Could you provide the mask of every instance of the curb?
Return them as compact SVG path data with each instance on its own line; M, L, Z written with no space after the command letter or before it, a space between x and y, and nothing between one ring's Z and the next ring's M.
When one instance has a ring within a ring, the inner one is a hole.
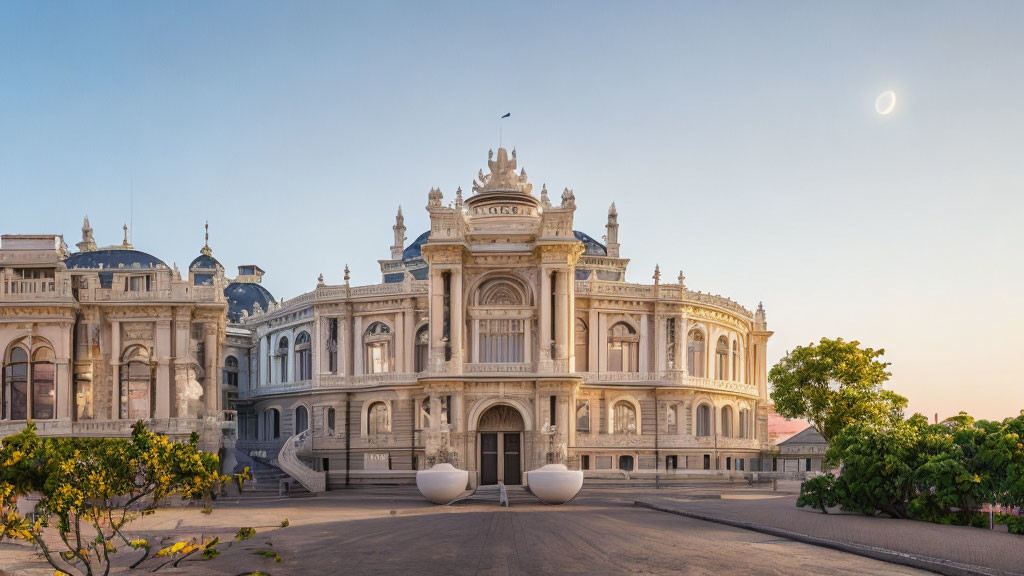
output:
M890 563L929 571L948 576L1018 576L1022 573L1009 572L980 566L959 563L948 560L859 544L841 542L820 538L759 524L731 520L682 510L642 501L635 500L633 505L657 511L674 514L690 518L748 530L812 545L836 550Z

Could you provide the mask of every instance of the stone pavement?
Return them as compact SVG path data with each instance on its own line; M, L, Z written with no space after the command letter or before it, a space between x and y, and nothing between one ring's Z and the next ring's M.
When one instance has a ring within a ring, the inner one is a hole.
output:
M875 558L885 557L884 552L911 559L917 558L934 561L930 564L911 563L947 574L1024 574L1024 537L1007 533L1005 527L989 530L880 517L876 518L838 512L825 515L815 510L795 507L796 496L760 491L737 490L719 496L680 494L650 490L637 495L637 504L686 513L690 518L712 519L754 525L771 529L769 533L778 535L789 533L839 544L841 549L862 551Z
M634 490L587 491L568 505L557 507L542 505L530 495L516 495L510 508L498 508L497 503L467 502L447 507L428 504L411 488L392 487L338 491L311 498L219 503L211 516L194 509L164 509L138 523L137 532L152 539L219 535L230 540L238 526L257 526L255 538L223 548L221 556L211 561L188 562L178 569L157 573L180 574L234 575L258 569L276 576L284 574L339 574L496 575L581 574L592 575L653 574L709 575L714 574L874 574L924 574L917 570L744 530L633 506ZM52 573L25 548L0 543L0 566L12 575L41 576ZM256 550L273 550L282 556L281 564L255 555ZM289 518L290 527L279 527L283 518ZM125 551L124 564L136 556ZM114 573L132 574L122 567Z

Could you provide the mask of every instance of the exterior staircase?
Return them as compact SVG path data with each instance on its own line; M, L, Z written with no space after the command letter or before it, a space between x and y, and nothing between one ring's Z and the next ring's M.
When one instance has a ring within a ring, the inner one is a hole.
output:
M262 459L252 459L245 464L249 466L252 478L244 484L243 490L239 496L239 500L256 499L275 499L283 496L296 497L313 495L302 484L296 481L288 474L273 464Z

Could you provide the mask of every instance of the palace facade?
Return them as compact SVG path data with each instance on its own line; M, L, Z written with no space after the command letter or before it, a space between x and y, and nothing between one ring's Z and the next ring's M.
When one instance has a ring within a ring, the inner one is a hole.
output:
M97 248L86 220L77 253L69 254L60 236L4 236L0 252L0 349L4 352L3 435L34 419L43 433L121 435L139 418L170 434L200 429L207 440L242 459L263 455L313 491L341 484L412 481L414 471L431 465L442 451L471 473L472 484L521 484L525 472L562 457L591 476L741 472L772 466L760 456L768 448L766 346L769 336L762 306L755 313L726 298L687 289L683 276L665 283L656 267L651 284L626 283L615 204L609 209L603 243L575 229L575 194L566 188L554 204L543 186L537 197L513 151L497 150L464 199L461 187L447 204L439 188L427 194L429 229L407 244L404 217L399 209L388 258L380 260L381 283L368 286L350 286L347 265L343 285L327 285L322 278L311 292L277 302L261 284L263 269L243 265L231 280L206 244L188 269L187 278L158 259L133 249L126 236L123 245Z

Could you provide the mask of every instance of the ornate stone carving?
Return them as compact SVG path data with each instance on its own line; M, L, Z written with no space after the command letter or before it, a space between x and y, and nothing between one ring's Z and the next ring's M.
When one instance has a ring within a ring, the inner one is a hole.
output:
M491 174L484 175L482 170L478 172L478 176L473 182L472 190L476 193L495 191L512 191L530 194L533 185L527 182L527 176L524 168L520 173L516 175L517 163L514 150L510 161L505 148L499 148L497 160L493 159L493 150L488 152L488 166Z

